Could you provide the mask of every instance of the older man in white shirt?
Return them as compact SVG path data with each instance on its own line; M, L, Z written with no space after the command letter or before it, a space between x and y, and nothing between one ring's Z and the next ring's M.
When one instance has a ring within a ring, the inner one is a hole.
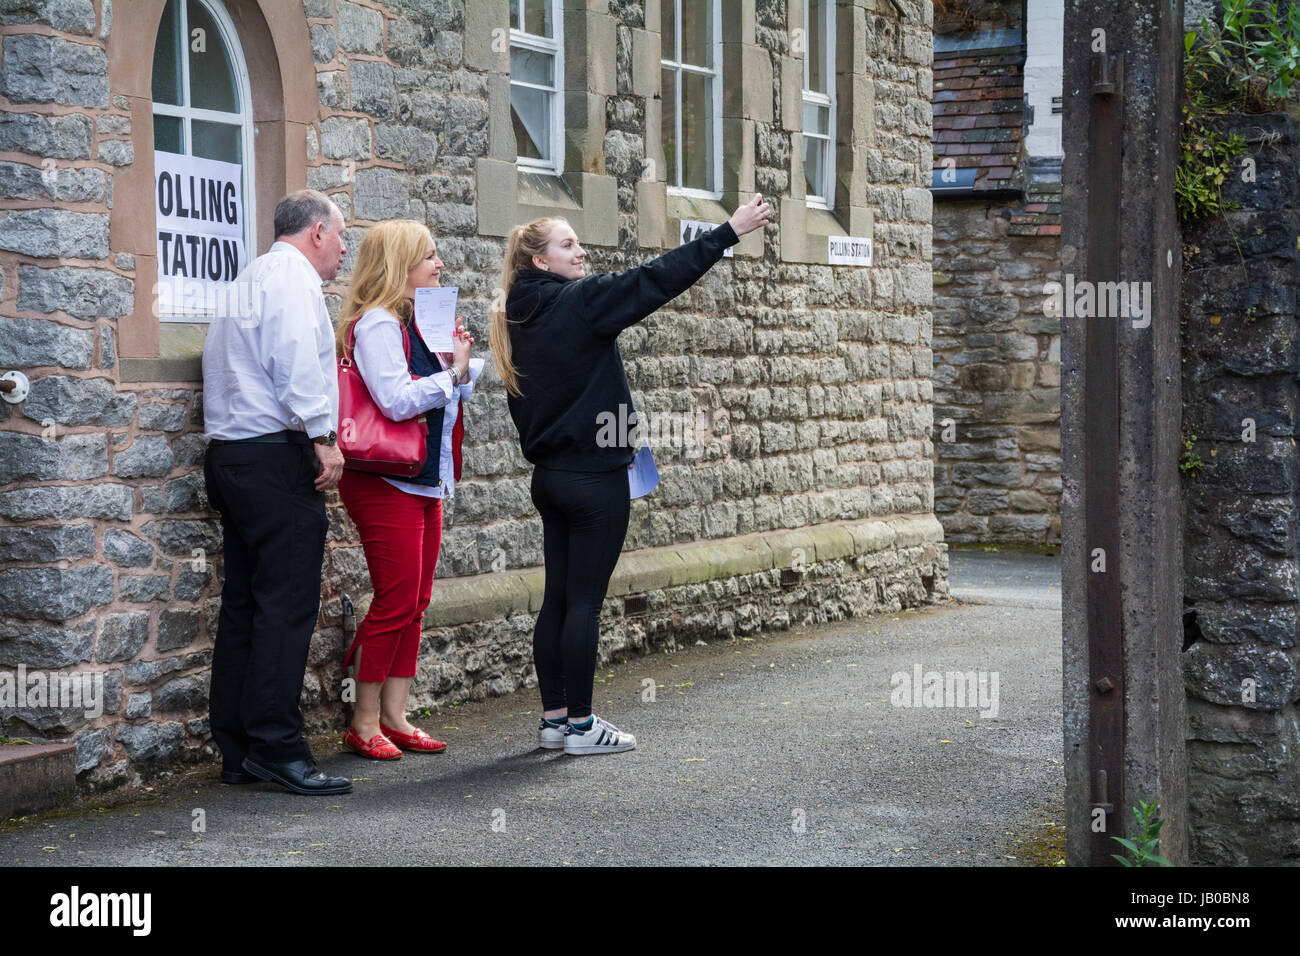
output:
M345 255L342 214L326 196L311 189L284 196L275 210L275 243L237 277L241 314L216 316L209 329L203 358L205 435L210 439L204 467L209 499L222 517L225 576L210 688L210 727L223 756L222 782L233 784L269 781L301 794L337 794L351 791L351 780L320 772L303 737L299 703L309 644L317 620L327 520L323 494L338 484L344 459L336 444L338 393L333 331L320 285L336 276Z

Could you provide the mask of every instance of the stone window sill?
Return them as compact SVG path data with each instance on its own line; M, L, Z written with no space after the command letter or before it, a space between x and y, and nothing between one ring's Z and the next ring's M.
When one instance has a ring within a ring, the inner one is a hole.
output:
M197 383L202 381L202 355L208 327L208 323L190 323L160 322L159 354L157 358L123 357L118 358L120 380L124 383L166 382L171 383Z
M515 163L482 157L476 161L478 230L481 235L505 237L516 226L537 218L556 216L566 218L585 245L616 246L618 241L617 183L614 177L588 173L566 173L559 176L519 167Z
M637 210L638 244L641 248L664 249L677 247L681 220L691 220L720 224L729 220L733 209L741 203L739 195L724 195L722 201L705 197L669 192L662 181L641 180L637 184ZM763 238L761 232L755 231L741 238L734 255L761 257L763 253Z
M780 205L780 256L782 261L812 264L828 264L827 236L873 236L873 218L869 209L860 207L850 207L844 222L836 211L808 205L805 198L782 198Z

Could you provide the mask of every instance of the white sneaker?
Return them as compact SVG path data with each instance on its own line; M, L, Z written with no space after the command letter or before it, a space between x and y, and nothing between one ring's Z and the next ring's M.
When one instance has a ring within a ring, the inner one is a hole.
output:
M546 720L542 719L539 726L539 747L543 749L563 749L564 741L567 725L555 726L548 724Z
M636 746L635 737L620 730L601 718L594 716L591 727L585 732L576 730L572 722L566 728L563 745L566 754L583 755L605 753L615 753L632 749Z

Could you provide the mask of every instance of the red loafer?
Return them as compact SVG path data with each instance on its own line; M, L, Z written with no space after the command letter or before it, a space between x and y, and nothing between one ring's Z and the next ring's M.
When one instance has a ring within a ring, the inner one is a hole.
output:
M384 733L393 743L406 750L421 752L443 752L448 745L444 742L435 739L417 727L413 734L404 734L381 724L381 728Z
M347 748L363 756L380 760L399 759L402 755L402 751L397 747L383 734L376 734L368 741L363 741L359 734L350 726L343 741Z

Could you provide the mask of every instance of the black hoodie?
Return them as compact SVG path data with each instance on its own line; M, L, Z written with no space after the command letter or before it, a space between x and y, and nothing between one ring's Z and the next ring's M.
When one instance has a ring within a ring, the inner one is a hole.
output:
M508 395L508 407L518 431L524 457L535 465L567 471L608 471L631 463L647 424L637 419L616 339L619 333L680 295L721 259L726 248L740 241L728 222L640 267L621 273L567 280L543 269L520 269L505 301L512 355L523 397Z

